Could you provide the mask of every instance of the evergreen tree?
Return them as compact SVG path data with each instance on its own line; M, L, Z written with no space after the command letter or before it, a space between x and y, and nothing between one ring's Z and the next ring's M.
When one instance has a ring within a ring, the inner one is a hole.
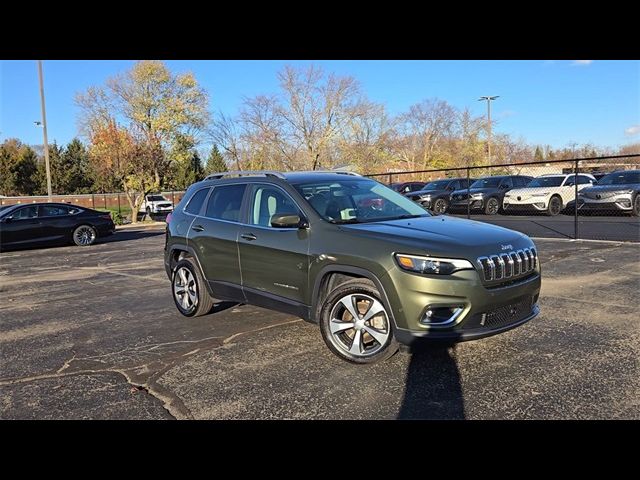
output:
M534 155L534 161L544 161L544 155L542 150L540 146L536 146L535 152Z
M61 193L72 194L89 193L92 189L92 182L90 169L88 152L85 146L79 139L75 138L66 147L60 158L62 170L60 173Z
M217 146L214 144L208 157L205 168L205 174L208 175L213 173L224 172L228 170L226 163L224 159Z

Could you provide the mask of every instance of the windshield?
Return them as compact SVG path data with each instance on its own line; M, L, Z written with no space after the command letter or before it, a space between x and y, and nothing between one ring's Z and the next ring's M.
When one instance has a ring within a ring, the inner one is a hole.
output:
M402 195L379 183L368 179L345 179L345 180L295 184L294 187L302 194L313 209L326 220L332 223L361 223L404 218L431 216L428 212L418 205Z
M528 187L557 187L561 185L565 177L557 176L552 177L539 177L534 179L525 186Z
M151 195L147 197L148 201L156 202L159 201L168 201L166 198L160 195Z
M15 207L15 205L2 205L4 206L0 206L0 216L3 216L7 211L13 207Z
M450 182L450 180L440 180L438 181L434 181L430 182L423 187L423 190L445 190Z
M477 180L469 187L471 188L487 188L498 187L502 178L498 177L488 177L490 178L485 178Z
M618 172L607 175L602 178L598 181L598 185L614 185L631 184L635 184L640 183L640 171L630 171L628 172Z

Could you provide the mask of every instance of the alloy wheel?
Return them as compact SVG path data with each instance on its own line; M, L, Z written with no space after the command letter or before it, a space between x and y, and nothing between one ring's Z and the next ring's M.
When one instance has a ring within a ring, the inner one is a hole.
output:
M81 226L75 230L74 235L74 239L76 244L85 246L90 245L95 241L96 234L93 228L89 226Z
M388 315L380 301L366 294L357 293L346 295L336 302L331 311L329 328L332 342L335 346L355 356L364 357L373 355L383 349L388 342L391 332Z
M442 199L438 199L435 203L434 207L434 211L439 214L444 214L446 211L447 206L446 201Z
M185 267L181 267L176 272L174 276L174 283L173 288L176 301L185 311L189 311L196 307L198 302L197 285L194 276L190 270Z

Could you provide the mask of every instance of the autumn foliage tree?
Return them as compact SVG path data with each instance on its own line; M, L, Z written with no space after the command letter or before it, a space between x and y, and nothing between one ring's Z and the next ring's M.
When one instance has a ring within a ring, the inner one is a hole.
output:
M158 189L159 185L153 170L157 153L153 149L155 145L149 145L141 134L137 136L128 130L117 125L116 121L112 120L103 125L96 125L92 130L90 152L90 157L93 168L98 174L114 178L120 185L125 194L132 211L132 223L137 222L136 213L142 204L145 195Z

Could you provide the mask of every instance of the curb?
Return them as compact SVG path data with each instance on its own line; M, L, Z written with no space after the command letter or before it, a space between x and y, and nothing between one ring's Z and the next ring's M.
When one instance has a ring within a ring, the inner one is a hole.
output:
M133 224L117 225L116 230L134 229L141 228L153 228L161 226L166 226L166 222L140 222Z

